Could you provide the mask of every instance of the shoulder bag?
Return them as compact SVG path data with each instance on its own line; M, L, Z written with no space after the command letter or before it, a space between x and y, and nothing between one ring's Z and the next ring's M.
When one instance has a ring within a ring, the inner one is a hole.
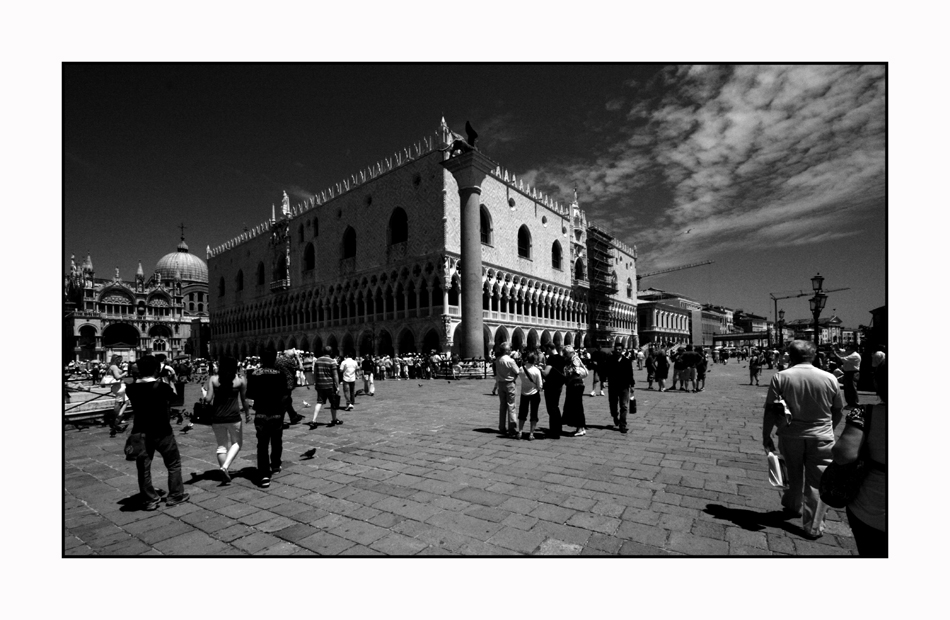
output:
M847 464L840 464L833 462L823 472L819 485L819 493L821 501L831 507L840 509L845 507L855 499L869 471L875 466L880 467L869 458L868 439L871 430L872 414L872 405L864 407L864 427L861 446L856 460Z

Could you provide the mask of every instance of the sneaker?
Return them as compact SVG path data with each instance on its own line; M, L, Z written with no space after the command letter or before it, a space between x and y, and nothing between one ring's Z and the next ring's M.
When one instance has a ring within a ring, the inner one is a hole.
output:
M156 499L154 502L146 502L142 508L146 511L154 511L158 509L160 505L161 501Z
M592 390L592 392L590 394L591 397L595 397L596 395L595 391Z
M347 406L345 410L348 411L350 411L354 409L354 406L351 404Z
M175 498L169 497L166 501L166 509L182 503L189 501L190 497L189 493L185 493L179 498Z
M264 488L268 488L270 485L270 478L268 477L263 477L260 482L260 486Z
M605 396L604 392L601 390L599 394L601 396Z
M579 429L572 435L575 437L582 436L586 436L586 429Z
M282 470L281 466L275 466L277 467L273 467L271 471L272 472L272 476L276 474L281 472Z
M534 439L534 434L529 432L526 438L527 441L533 441Z

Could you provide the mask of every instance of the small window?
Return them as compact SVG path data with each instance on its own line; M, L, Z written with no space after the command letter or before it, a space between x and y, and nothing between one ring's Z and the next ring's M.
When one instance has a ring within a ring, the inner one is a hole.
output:
M319 222L318 218L315 217L313 220L313 237L317 237L319 233Z
M518 256L524 258L531 258L531 237L529 232L527 226L523 225L519 228L518 235Z
M218 295L220 296L224 296L225 292L225 281L223 277L222 276L219 280L218 291Z
M351 227L347 227L343 235L341 253L341 258L344 259L351 258L356 256L356 235L355 230Z
M492 245L493 236L491 216L487 209L484 205L480 205L480 228L481 244Z
M632 280L628 277L627 284L627 297L632 299L633 295L633 287Z
M308 243L305 248L304 252L303 263L303 267L305 271L309 271L315 269L315 251L313 243Z
M239 271L236 277L235 286L237 291L242 291L244 286L244 281L243 270L239 270Z
M257 269L257 285L265 285L265 270L263 262L259 262Z
M406 212L402 208L398 207L393 211L389 221L389 225L387 234L389 245L406 242L408 238L408 221Z
M555 241L552 246L552 266L554 269L561 270L562 268L562 251L560 243L557 241Z

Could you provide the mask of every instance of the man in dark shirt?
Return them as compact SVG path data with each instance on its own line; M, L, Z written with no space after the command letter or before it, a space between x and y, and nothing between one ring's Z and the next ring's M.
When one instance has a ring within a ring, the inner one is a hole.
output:
M277 353L275 349L269 348L264 351L261 357L261 368L255 370L248 375L247 399L253 402L255 413L254 423L258 441L257 454L257 472L260 486L266 488L270 486L271 477L281 470L283 420L285 405L285 398L288 392L286 379L283 372L275 368Z
M283 372L286 380L287 391L284 397L284 409L289 416L291 426L297 424L305 417L299 414L293 409L292 392L296 384L296 374L300 366L296 349L289 349L279 354L275 363L275 368Z
M363 373L363 394L371 396L375 396L374 374L375 368L375 363L369 354L366 354L361 363L361 369Z
M697 392L697 371L696 367L702 359L702 356L695 350L701 348L697 346L687 346L685 352L682 354L681 359L684 365L682 383L682 389L689 392L687 382L691 383L693 392Z
M170 507L189 500L189 495L185 493L181 473L181 460L179 450L169 421L169 404L176 394L167 383L158 380L156 375L160 365L154 356L146 355L138 361L139 380L127 387L126 393L135 412L132 433L142 433L145 437L145 452L136 459L139 489L145 505L145 510L155 510L160 506L161 498L152 485L150 469L155 450L161 454L168 473L168 498L165 506Z
M627 414L631 391L635 383L633 371L633 360L623 355L622 345L616 344L612 356L601 363L602 371L602 377L606 378L608 383L608 397L610 413L613 419L614 425L618 426L621 433L627 433Z
M310 425L311 431L316 427L318 414L323 404L329 402L331 410L331 418L330 426L342 424L342 420L337 419L337 410L339 406L339 381L338 364L331 356L332 348L328 346L324 348L323 355L314 362L314 369L315 385L317 393L317 402L314 407L313 419Z
M543 388L545 404L549 417L549 427L548 436L552 439L559 439L561 435L562 424L559 403L561 392L565 382L563 371L566 361L559 353L555 344L549 343L547 347L547 354L542 374L544 378Z

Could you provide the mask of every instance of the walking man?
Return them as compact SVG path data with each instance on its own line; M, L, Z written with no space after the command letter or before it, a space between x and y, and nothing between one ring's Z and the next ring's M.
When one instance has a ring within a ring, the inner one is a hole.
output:
M361 367L363 374L363 391L364 395L375 396L375 391L374 378L375 364L370 355L366 354L361 363Z
M511 348L510 344L506 342L499 345L499 354L495 361L496 383L498 389L499 405L499 432L507 436L517 436L516 391L515 383L519 373L519 368L514 359L510 356Z
M275 368L277 353L275 349L267 348L261 356L261 367L252 371L248 376L247 399L252 402L255 411L254 424L258 443L257 448L257 472L259 485L264 488L270 487L271 476L281 471L283 418L285 406L284 401L287 391L287 384L283 372Z
M354 408L355 402L355 395L356 373L359 366L357 362L353 359L351 354L348 351L344 356L344 360L341 362L339 367L342 374L342 379L343 393L346 400L346 411L350 411Z
M314 366L315 385L317 394L317 402L314 406L313 418L310 424L311 431L316 428L318 415L323 404L329 402L331 411L331 421L328 426L342 424L342 420L337 419L337 410L339 406L339 388L338 367L336 362L331 356L332 348L328 346L324 348L323 355L315 361Z
M561 435L561 413L559 405L561 392L565 382L563 371L566 362L554 343L548 343L545 364L542 373L544 381L543 390L546 409L549 417L549 427L548 436L552 439L559 439Z
M297 372L300 367L296 349L289 349L282 352L277 358L275 363L275 367L284 373L287 387L287 391L284 397L284 410L289 416L291 426L298 423L304 418L293 409L292 393L296 384Z
M772 430L776 428L781 453L785 458L788 474L788 487L782 498L782 504L786 512L802 516L802 525L807 537L814 539L822 536L826 506L820 501L818 488L822 474L833 458L834 430L842 415L842 399L836 378L831 374L812 365L816 352L814 343L795 339L787 348L791 366L787 369L776 373L771 379L764 410L762 436L764 449L775 452L775 446L771 437Z
M841 369L844 374L843 379L845 398L846 402L849 407L855 407L858 405L857 384L861 361L861 357L853 343L848 343L843 351L846 355L842 355L838 350L833 348L832 352L839 360L841 364Z
M607 379L608 385L608 399L610 412L615 426L618 426L621 433L627 434L627 415L631 392L635 383L632 360L623 355L622 346L618 343L614 348L612 356L602 363L602 377Z

